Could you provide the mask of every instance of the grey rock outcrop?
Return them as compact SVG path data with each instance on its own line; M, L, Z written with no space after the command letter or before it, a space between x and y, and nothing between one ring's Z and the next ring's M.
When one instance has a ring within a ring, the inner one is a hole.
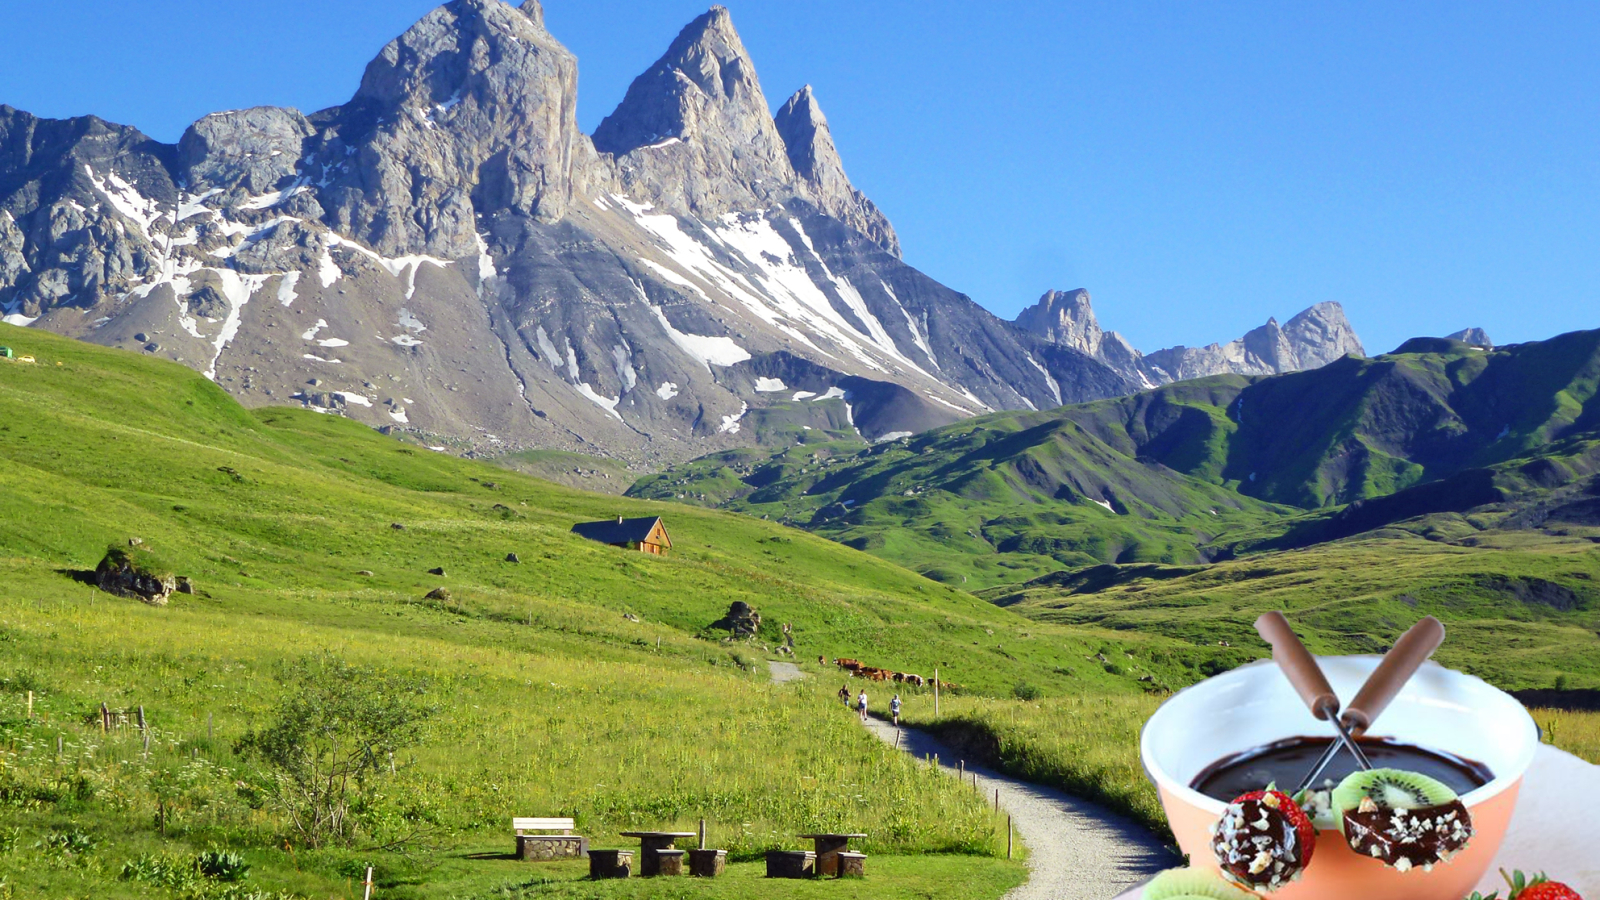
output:
M124 548L113 547L97 566L95 576L97 587L116 596L139 600L153 606L166 606L179 581L171 574L161 571L151 563L146 552L136 547Z
M1470 345L1487 349L1492 349L1494 345L1488 334L1484 329L1475 327L1461 330L1448 336L1449 340L1461 341Z
M189 193L201 194L215 189L229 195L222 202L233 204L285 187L297 178L306 142L316 133L309 121L297 110L269 107L260 107L245 110L216 113L204 117L190 126L180 140L177 149L179 175Z
M875 204L853 186L845 172L826 118L816 100L812 87L808 84L789 99L773 119L784 142L790 162L797 175L809 185L813 197L824 212L850 225L896 258L901 255L897 236L887 218Z

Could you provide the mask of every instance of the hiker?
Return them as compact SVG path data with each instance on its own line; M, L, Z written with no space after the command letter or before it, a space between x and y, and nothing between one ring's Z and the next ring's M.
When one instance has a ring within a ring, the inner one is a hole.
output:
M848 708L850 704L850 693L847 685L841 687L841 689L838 693L838 696L842 704Z
M890 707L893 723L895 727L899 728L899 720L902 702L900 696L896 693L891 702Z
M868 697L864 688L859 695L858 702L858 707L860 718L863 723L867 722L868 718Z

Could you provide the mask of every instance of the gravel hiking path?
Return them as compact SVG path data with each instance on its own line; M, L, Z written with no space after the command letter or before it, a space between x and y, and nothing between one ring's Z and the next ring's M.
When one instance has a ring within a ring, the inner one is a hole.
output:
M771 674L771 679L774 684L782 684L803 679L807 676L796 664L788 662L768 661L769 670Z
M1028 848L1029 881L1006 895L1005 900L1109 900L1166 868L1182 865L1182 860L1139 825L1094 804L1058 790L1013 779L979 766L966 766L968 783L976 775L979 789L991 802L998 788L1000 807L1011 815L1018 835ZM900 728L899 748L918 757L937 755L944 771L957 772L958 755L924 732ZM874 735L892 745L896 743L896 729L892 724L872 717L867 726Z

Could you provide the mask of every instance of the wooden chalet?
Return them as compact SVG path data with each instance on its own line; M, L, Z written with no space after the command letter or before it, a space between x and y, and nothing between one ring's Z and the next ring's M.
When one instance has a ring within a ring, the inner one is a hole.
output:
M671 542L663 521L660 517L633 518L629 519L619 516L615 521L609 520L595 522L579 523L573 526L572 532L582 537L602 543L655 555L664 555L671 547Z

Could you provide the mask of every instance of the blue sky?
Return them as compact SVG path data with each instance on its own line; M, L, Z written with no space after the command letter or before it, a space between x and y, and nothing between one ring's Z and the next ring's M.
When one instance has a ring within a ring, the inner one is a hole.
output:
M1223 340L1322 300L1343 301L1371 353L1391 349L1406 337L1482 325L1502 344L1600 325L1600 21L1600 3L1470 2L1183 3L896 0L729 0L773 104L806 82L815 86L853 180L887 212L901 234L907 260L1008 319L1048 288L1087 287L1103 322L1145 349ZM49 117L94 113L172 142L192 119L216 109L275 103L314 110L349 98L368 59L433 5L425 0L281 0L267 5L184 0L84 0L70 5L9 4L0 33L0 101ZM580 122L590 131L705 2L674 0L547 0L549 27L580 57Z

